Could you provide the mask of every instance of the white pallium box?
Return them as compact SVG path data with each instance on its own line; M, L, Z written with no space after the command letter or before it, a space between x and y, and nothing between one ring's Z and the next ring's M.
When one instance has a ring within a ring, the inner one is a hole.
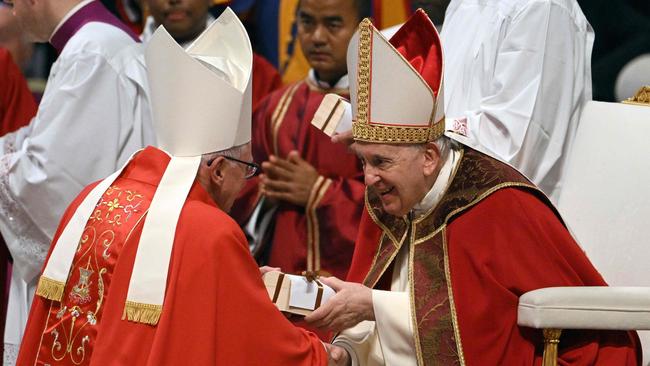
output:
M280 311L304 316L309 314L319 307L327 302L335 293L333 289L317 280L310 281L305 276L291 275L276 271L263 274L263 280L270 298Z

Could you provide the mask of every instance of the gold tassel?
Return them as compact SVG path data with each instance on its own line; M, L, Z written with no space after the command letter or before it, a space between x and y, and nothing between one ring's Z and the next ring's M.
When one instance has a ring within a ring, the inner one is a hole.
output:
M123 320L126 318L128 321L137 322L154 326L157 325L161 315L162 309L162 305L156 305L140 303L130 301L126 301L122 319Z
M557 366L558 346L560 338L562 331L561 329L543 329L544 343L544 348L542 366Z
M60 302L62 299L65 286L65 282L61 282L48 278L44 276L41 276L37 287L36 294L44 298L55 301Z

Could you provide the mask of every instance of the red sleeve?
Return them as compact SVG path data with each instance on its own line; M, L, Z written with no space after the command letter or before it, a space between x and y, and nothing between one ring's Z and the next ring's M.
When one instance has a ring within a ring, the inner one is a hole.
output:
M9 52L5 49L0 49L0 78L2 87L0 89L0 135L12 132L28 124L37 111L37 106L24 78L19 68L13 61Z
M449 224L447 234L452 286L457 308L457 315L467 364L532 365L541 364L541 331L517 327L517 308L519 296L528 291L544 287L563 286L604 285L604 281L552 210L531 193L514 188L507 188L494 193ZM637 365L637 334L622 332L585 332L565 332L560 343L560 365Z

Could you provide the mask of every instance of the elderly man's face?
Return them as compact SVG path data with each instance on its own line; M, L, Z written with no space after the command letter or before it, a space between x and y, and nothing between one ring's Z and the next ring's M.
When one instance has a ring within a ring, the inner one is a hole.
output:
M302 49L310 65L317 73L320 79L331 83L336 82L339 78L347 73L346 57L348 44L360 21L355 1L351 0L301 0L297 15L298 27L298 37Z
M384 211L395 216L402 216L408 213L417 203L421 201L432 186L432 177L439 171L438 167L440 159L438 151L433 144L418 146L409 146L385 144L377 144L356 142L351 146L363 164L365 184L380 197Z
M197 37L205 29L209 9L212 2L211 0L148 0L149 9L156 23L164 25L167 30L170 34L177 42L181 43L189 41Z

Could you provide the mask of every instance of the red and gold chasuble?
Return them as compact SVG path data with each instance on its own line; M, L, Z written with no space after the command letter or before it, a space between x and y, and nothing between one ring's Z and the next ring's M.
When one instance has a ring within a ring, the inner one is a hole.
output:
M463 155L443 197L438 204L422 216L414 220L392 216L383 212L379 198L368 190L365 215L361 220L359 238L348 280L363 283L370 287L379 287L389 271L400 247L409 241L409 279L416 357L419 365L541 365L542 351L541 331L517 327L517 307L519 296L534 289L556 286L601 286L606 284L567 231L557 213L546 197L516 170L486 155L465 147ZM560 342L560 365L636 365L638 345L634 332L582 332L568 335Z
M96 207L85 228L77 250L61 303L52 301L41 341L37 358L37 364L78 365L88 365L97 334L97 326L101 321L104 302L110 294L108 290L117 260L134 227L140 223L148 209L155 190L155 186L148 186L129 180L119 179L104 194Z

